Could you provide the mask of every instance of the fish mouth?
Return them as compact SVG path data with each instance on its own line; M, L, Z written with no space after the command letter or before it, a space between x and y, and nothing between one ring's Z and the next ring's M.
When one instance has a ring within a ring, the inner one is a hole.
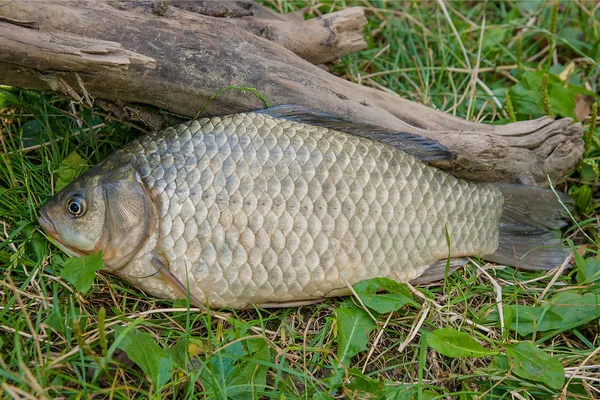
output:
M38 220L38 221L44 230L51 236L56 240L60 240L59 235L53 223L48 216L47 212L43 209L41 209L40 212L40 216Z
M40 209L40 216L38 221L42 227L54 240L56 245L64 251L70 255L76 257L82 256L86 254L67 245L62 242L60 235L56 229L55 225L49 217L47 213L44 209Z

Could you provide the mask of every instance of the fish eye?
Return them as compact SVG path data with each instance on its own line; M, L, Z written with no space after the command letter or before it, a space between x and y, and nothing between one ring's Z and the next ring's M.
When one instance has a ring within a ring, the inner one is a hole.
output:
M86 209L86 204L84 199L81 196L75 195L68 199L67 203L67 210L72 216L76 217L80 217L85 213Z

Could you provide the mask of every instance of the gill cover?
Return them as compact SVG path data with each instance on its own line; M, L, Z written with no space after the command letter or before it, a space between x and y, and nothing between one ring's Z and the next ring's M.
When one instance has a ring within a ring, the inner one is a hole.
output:
M139 252L156 227L156 213L151 197L137 173L133 168L126 166L115 171L101 180L101 184L104 194L105 203L104 248L103 257L106 265L113 270L118 270L129 262L133 256Z
M110 270L118 270L127 264L141 249L156 227L156 213L150 194L134 169L129 165L115 167L111 162L105 162L90 170L69 185L47 202L40 211L40 223L63 250L75 256L93 253L103 250L104 265Z

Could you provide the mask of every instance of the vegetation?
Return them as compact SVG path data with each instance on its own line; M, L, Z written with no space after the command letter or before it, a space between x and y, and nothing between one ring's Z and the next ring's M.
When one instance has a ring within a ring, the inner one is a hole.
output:
M4 87L0 91L0 281L0 396L26 398L220 398L355 398L426 399L449 398L586 399L600 397L600 258L598 254L598 185L600 142L596 120L600 64L600 5L594 1L526 2L441 1L423 2L373 0L313 2L276 0L265 3L286 13L308 5L313 15L357 4L367 11L369 48L329 66L331 71L352 81L383 89L468 119L497 124L549 115L577 119L586 125L586 157L567 182L555 188L573 195L577 203L572 226L564 235L575 251L574 263L548 272L525 272L475 259L465 268L434 285L412 287L381 278L355 285L356 297L328 300L315 306L275 310L198 312L183 301L157 301L109 275L93 273L100 267L99 258L71 259L49 242L37 223L39 207L57 190L128 141L148 129L139 122L119 121L97 109L52 95Z

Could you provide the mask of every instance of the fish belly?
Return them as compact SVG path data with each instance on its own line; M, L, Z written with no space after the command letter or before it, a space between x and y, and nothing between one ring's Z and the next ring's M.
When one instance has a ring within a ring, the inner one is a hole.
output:
M498 229L503 197L493 185L480 185L457 179L395 148L355 136L261 114L249 113L194 121L143 137L130 146L138 171L157 201L159 229L155 252L165 258L172 273L187 286L195 297L213 306L241 308L253 304L293 302L346 294L349 286L367 278L384 277L407 281L418 277L430 264L447 257L493 254L498 245Z

